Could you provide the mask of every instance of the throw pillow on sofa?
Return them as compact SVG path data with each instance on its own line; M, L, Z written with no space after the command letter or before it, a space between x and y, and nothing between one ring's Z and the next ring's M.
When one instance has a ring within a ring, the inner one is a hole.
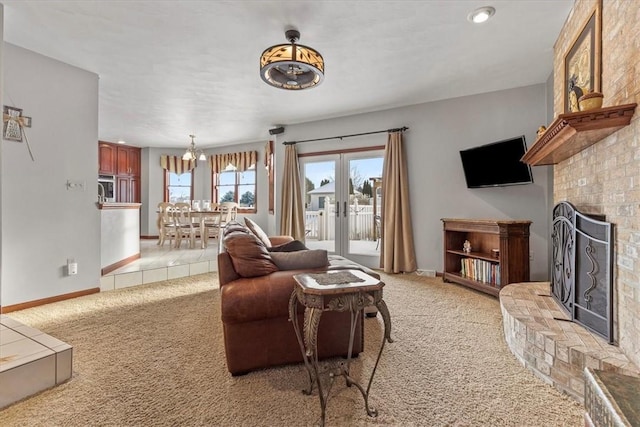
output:
M279 270L274 263L265 245L252 233L246 233L242 231L235 231L230 233L226 233L224 238L223 243L231 259L234 268L240 277L256 277L266 275Z
M303 250L309 250L300 240L294 240L277 246L272 246L267 248L269 252L291 252Z
M246 227L269 249L272 245L270 240L268 236L261 227L252 220L247 217L244 218Z
M271 257L273 262L279 270L296 270L320 268L329 266L327 250L317 249L314 250L303 250L291 252L271 252Z

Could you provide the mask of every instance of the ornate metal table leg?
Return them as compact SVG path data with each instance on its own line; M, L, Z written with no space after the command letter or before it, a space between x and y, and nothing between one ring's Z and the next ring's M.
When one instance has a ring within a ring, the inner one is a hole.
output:
M297 339L308 375L309 385L308 389L302 391L306 395L310 395L312 392L315 379L313 375L313 370L306 352L301 331L300 328L298 318L298 300L296 290L294 290L291 295L289 302L289 320L292 322Z
M317 333L320 320L322 313L322 308L305 307L304 324L304 334L306 351L305 358L310 358L314 376L314 379L317 386L321 409L321 420L320 427L324 426L325 420L326 408L328 396L325 396L319 374L319 370L317 342Z
M381 298L376 302L376 306L380 312L383 319L385 329L384 334L379 352L368 384L366 394L368 398L369 393L376 370L379 363L380 358L386 342L392 343L393 341L390 336L391 330L391 323L389 311L387 307L385 302Z
M362 394L365 404L365 408L369 416L373 417L377 417L377 410L369 405L368 399L370 390L380 358L384 348L385 341L394 342L390 337L391 325L389 312L385 302L381 299L381 295L374 297L375 303L374 303L380 312L384 322L385 328L385 332L377 358L368 383L366 392L360 384L351 378L346 370L344 372L347 378L348 384L352 384L356 386Z

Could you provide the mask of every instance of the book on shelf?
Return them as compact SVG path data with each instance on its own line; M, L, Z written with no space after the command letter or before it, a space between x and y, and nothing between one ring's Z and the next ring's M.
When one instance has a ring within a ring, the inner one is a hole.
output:
M495 263L478 259L468 258L461 258L461 276L474 280L494 285L498 285L500 282L500 265Z

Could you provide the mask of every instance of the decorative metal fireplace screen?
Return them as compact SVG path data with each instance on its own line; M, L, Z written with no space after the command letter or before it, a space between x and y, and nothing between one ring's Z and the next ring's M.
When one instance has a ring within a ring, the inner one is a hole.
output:
M602 217L588 216L577 211L574 206L567 202L560 202L553 208L553 226L552 237L554 266L551 287L553 296L565 309L574 321L607 339L609 343L613 343L613 275L612 271L613 259L612 245L613 239L613 228L611 223L604 222Z

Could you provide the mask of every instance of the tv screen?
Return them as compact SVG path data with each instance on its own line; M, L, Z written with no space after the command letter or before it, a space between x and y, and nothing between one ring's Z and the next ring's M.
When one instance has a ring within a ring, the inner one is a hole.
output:
M527 149L524 135L518 137L504 140L460 151L461 158L467 186L469 188L475 188L524 184L534 183L530 166L520 161Z

